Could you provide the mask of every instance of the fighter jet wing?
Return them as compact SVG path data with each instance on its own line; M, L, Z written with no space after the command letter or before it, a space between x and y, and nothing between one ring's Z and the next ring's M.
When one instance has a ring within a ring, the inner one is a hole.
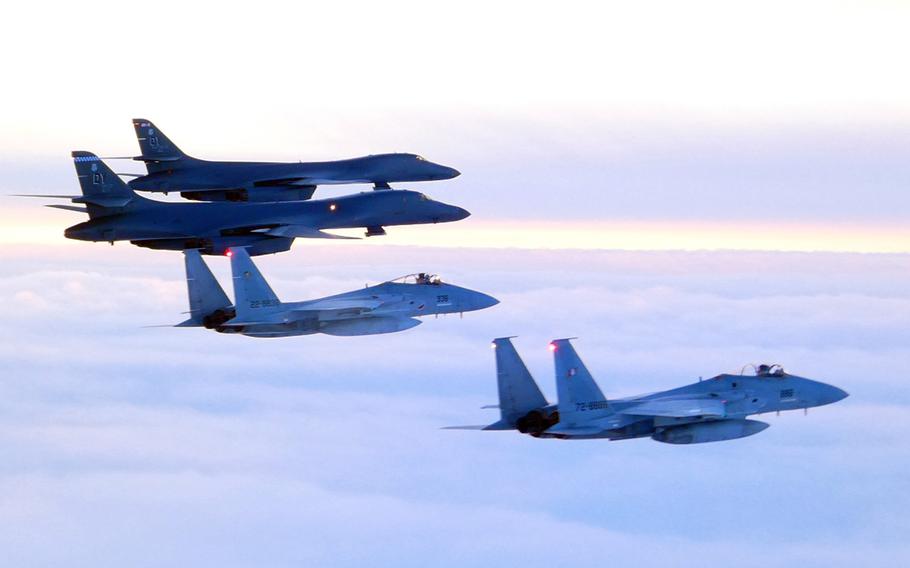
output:
M726 414L724 401L716 399L695 398L697 399L662 399L648 400L622 410L623 414L642 416L672 417L683 418L697 416L702 416L724 418Z
M347 299L343 298L325 299L308 302L292 311L296 312L305 311L319 311L342 310L357 309L367 311L373 310L383 304L387 300L367 298L362 299L352 298Z
M340 298L336 299L330 299L316 300L297 307L292 310L295 319L308 316L317 318L322 321L327 321L345 319L362 316L374 310L386 301L378 299L349 299Z
M359 237L344 236L324 232L311 226L299 225L282 225L277 227L271 228L261 232L268 235L278 237L301 238L348 239L359 239Z
M544 431L546 434L565 435L572 435L576 436L585 435L593 435L601 433L605 429L595 426L579 426L560 424L558 423Z

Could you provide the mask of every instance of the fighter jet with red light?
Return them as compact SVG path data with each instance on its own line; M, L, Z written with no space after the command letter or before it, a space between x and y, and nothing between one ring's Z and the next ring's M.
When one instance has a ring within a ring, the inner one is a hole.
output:
M243 247L229 250L235 300L231 302L197 250L185 250L185 264L191 317L175 327L202 327L224 333L232 333L261 338L284 337L319 333L340 336L370 335L403 331L419 325L421 316L469 312L497 305L498 300L485 294L443 282L438 277L425 273L416 274L350 292L302 302L281 302Z
M692 444L736 439L754 435L766 429L770 424L747 418L755 414L812 408L837 402L848 396L846 392L831 385L790 374L778 365L757 365L754 374L723 374L685 386L652 394L609 400L604 395L568 339L556 339L549 344L554 356L558 402L549 404L508 338L494 339L499 397L500 420L487 426L456 426L449 429L514 430L539 438L620 440L646 437L668 444Z

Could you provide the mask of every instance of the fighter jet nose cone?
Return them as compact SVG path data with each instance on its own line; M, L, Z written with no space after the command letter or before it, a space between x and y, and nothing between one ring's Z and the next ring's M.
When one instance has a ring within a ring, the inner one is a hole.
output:
M465 209L459 207L455 207L454 218L453 220L462 220L470 216L472 214Z
M832 395L833 399L832 402L837 402L846 398L849 396L849 393L839 388L833 387L832 390Z
M485 309L496 305L500 303L499 300L491 296L484 294L478 294L479 297L477 302L478 306L478 309Z
M448 168L448 178L453 178L457 177L461 175L460 171L454 168Z

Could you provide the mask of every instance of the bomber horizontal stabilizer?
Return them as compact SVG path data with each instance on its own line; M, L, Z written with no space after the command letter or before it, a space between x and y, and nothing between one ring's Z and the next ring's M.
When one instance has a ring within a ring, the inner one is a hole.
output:
M178 156L135 156L131 158L136 161L151 162L171 162L178 161L182 158Z
M716 417L721 418L726 416L724 401L717 399L671 399L669 400L651 400L623 409L621 413L629 415L685 418L697 416Z
M261 233L276 237L295 238L313 238L336 239L359 239L359 237L345 236L327 233L313 227L301 225L284 225L263 231Z
M45 207L54 208L63 210L72 211L83 213L88 213L88 208L71 205L66 205L52 204L50 205L45 205Z
M46 198L74 199L83 196L79 195L74 195L52 194L13 194L10 196L23 197Z
M71 199L75 203L85 203L107 208L112 208L123 207L132 201L132 196L128 195L112 195L108 196L94 195L82 196Z

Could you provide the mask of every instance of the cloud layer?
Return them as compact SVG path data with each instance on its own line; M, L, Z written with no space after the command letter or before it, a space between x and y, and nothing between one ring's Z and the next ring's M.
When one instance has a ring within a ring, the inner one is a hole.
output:
M139 327L179 321L186 305L180 256L125 247L37 247L28 253L6 247L0 293L7 308L0 356L7 367L0 389L0 494L0 549L18 566L218 563L227 566L333 564L476 566L541 561L596 566L604 559L645 566L702 565L706 548L743 566L840 566L910 559L905 542L909 412L905 375L910 315L907 255L478 251L351 246L308 246L258 262L280 296L291 301L336 292L419 269L439 271L450 281L489 292L503 301L490 311L434 320L401 334L359 338L308 337L262 341L195 330ZM705 446L671 447L644 440L612 443L533 440L516 434L440 431L440 425L493 421L495 412L477 408L496 401L490 338L512 334L545 393L554 394L547 339L576 334L579 351L609 397L661 389L758 361L779 361L795 372L843 386L852 397L832 407L763 418L773 427L755 438ZM226 260L209 261L226 284Z

